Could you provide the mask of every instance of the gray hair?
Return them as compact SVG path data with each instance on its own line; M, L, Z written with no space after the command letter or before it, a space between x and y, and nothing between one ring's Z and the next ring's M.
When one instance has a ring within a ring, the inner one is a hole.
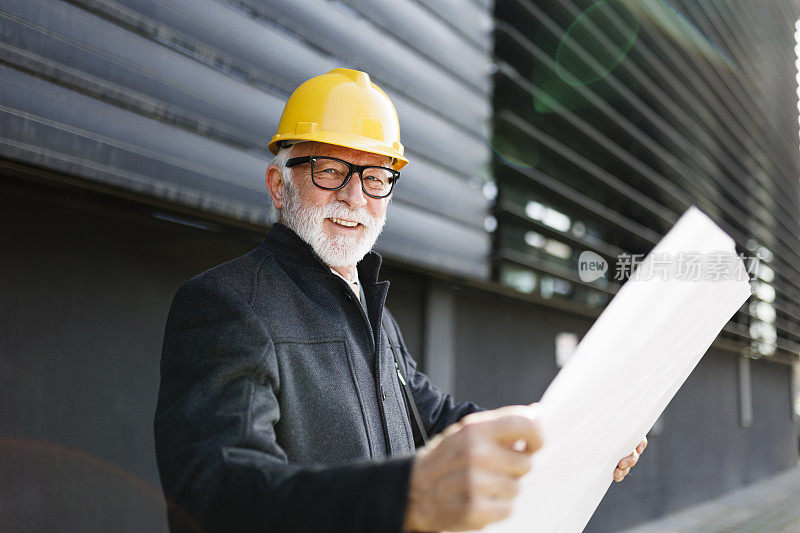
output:
M274 166L278 168L284 181L288 181L289 176L285 173L287 161L291 158L295 147L299 143L279 148L278 152L270 162L270 166Z

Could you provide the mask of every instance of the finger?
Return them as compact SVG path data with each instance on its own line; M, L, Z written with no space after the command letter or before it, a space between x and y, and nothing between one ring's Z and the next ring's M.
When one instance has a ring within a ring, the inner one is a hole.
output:
M522 439L519 439L515 441L509 446L512 450L519 452L523 452L526 450L527 446L526 442Z
M436 485L436 490L442 494L454 496L464 501L471 502L477 501L482 498L499 499L513 499L519 492L519 484L516 479L486 471L472 469L470 470L462 470L448 477Z
M636 450L639 454L641 454L647 446L648 442L646 437L644 437L637 447Z
M475 461L476 465L490 472L507 476L518 478L524 475L530 471L532 466L531 457L527 452L521 452L510 449L498 444L488 446L476 454Z
M616 465L620 468L628 468L633 466L637 463L639 458L639 454L634 451L628 456L624 458Z
M621 469L626 467L626 463L633 457L633 454L630 454L622 459L618 462L617 467Z
M459 528L458 530L480 529L489 524L506 518L511 514L513 507L513 503L511 500L497 499L482 499L473 505L471 511L468 515L464 529Z
M496 442L509 447L519 440L524 442L524 451L531 454L542 446L543 441L539 424L532 411L521 411L529 409L524 406L514 406L522 408L483 422L484 428Z
M478 424L472 424L462 428L451 445L435 447L430 454L436 458L429 466L425 475L430 479L443 478L460 470L467 470L473 468L478 468L491 472L509 477L518 478L530 471L531 467L531 455L526 451L516 451L494 441L491 433L480 428Z
M490 523L500 520L509 516L513 508L513 501L509 499L480 498L468 502L459 497L455 498L451 497L441 498L437 499L437 515L444 519L443 523L448 524L447 531L469 531L481 529Z
M513 501L506 499L481 498L475 501L466 502L461 498L444 498L438 497L436 503L436 515L439 519L439 523L442 527L435 528L438 531L443 529L445 524L448 531L469 531L478 530L489 524L506 518L510 515L513 508Z

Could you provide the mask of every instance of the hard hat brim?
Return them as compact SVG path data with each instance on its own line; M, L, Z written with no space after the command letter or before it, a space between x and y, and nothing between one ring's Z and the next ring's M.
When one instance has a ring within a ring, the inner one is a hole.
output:
M409 161L403 155L404 147L398 142L399 150L392 146L360 136L337 132L316 131L305 133L275 134L268 144L268 149L272 154L277 154L281 142L285 141L300 142L317 142L334 145L389 157L393 159L392 167L395 171L402 169Z

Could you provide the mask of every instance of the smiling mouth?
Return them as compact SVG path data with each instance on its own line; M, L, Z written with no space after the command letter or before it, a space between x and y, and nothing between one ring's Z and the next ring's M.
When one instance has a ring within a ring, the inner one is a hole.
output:
M360 225L360 223L333 217L327 219L339 226L350 228L354 228Z

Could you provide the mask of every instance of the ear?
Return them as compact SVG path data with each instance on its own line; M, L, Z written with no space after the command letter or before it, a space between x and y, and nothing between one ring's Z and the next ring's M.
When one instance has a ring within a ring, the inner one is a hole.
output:
M284 184L282 174L277 166L271 165L267 168L266 179L266 186L270 194L273 203L276 209L281 210L283 203Z

